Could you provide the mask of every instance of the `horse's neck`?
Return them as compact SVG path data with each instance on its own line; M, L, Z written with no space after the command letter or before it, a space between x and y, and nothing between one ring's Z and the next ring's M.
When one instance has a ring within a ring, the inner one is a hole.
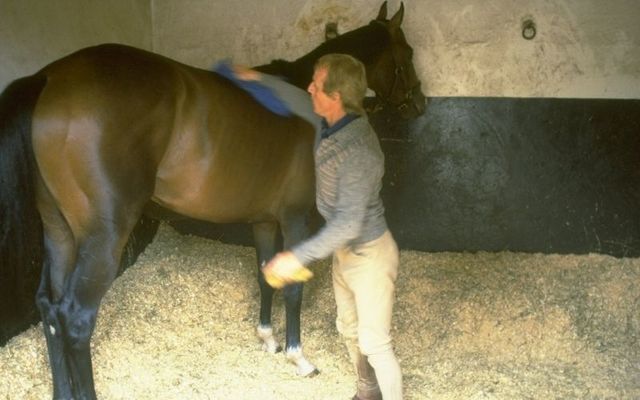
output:
M353 30L321 44L308 54L293 61L275 60L268 64L253 67L257 70L269 74L283 77L292 84L302 89L306 89L312 78L313 68L316 62L321 56L331 53L343 53L351 55L358 59L366 65L371 64L389 43L389 35L383 25L369 24L369 25Z
M341 53L350 55L358 59L366 66L370 65L388 48L391 43L390 34L383 24L374 22L343 34L335 38L323 43L311 52L300 59L309 58L315 61L325 54L334 53Z
M268 64L254 67L258 71L272 75L281 77L285 79L290 83L300 88L305 90L311 80L314 62L312 61L299 59L293 62L282 60L275 60Z

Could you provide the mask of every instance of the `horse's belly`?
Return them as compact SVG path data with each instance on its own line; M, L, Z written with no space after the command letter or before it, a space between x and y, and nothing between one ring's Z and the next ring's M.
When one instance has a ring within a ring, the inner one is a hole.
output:
M156 186L152 200L166 208L185 216L215 222L247 222L262 219L273 219L276 210L277 196L278 191L273 189L282 185L278 182L274 182L270 185L262 179L260 174L256 173L248 180L244 174L237 175L221 172L217 174L204 174L200 171L191 171L186 167L178 175L167 177L159 174L156 180Z

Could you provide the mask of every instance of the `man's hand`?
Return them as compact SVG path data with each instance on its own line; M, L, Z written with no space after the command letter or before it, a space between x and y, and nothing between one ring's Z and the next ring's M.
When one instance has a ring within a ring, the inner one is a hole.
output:
M314 275L309 269L302 265L295 255L289 251L279 253L262 268L262 271L268 284L274 288L279 289L283 287L287 284L293 283L304 282L310 279Z
M232 66L234 74L237 78L242 80L249 81L259 81L261 76L259 72L243 65L236 64Z

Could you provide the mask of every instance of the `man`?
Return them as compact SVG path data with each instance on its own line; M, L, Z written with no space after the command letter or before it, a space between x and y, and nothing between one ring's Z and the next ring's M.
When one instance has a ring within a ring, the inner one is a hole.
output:
M350 55L330 54L320 58L316 64L312 81L308 88L315 113L322 117L321 138L315 150L317 207L326 222L317 234L292 248L276 255L263 269L266 279L278 286L307 279L302 272L310 262L333 255L332 271L334 292L337 305L337 329L345 339L350 356L355 365L358 376L357 392L353 400L402 399L402 374L392 347L390 333L395 284L398 266L398 248L387 226L380 194L384 169L384 157L377 137L369 123L362 105L367 85L364 65Z

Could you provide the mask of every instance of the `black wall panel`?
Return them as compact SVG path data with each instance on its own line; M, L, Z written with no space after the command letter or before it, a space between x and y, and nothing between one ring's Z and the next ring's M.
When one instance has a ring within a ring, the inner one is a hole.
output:
M390 226L402 248L429 251L516 251L554 253L603 253L619 256L640 256L640 100L477 98L432 98L425 115L415 121L405 122L384 114L372 115L372 122L380 137L387 159L387 172L383 194Z

